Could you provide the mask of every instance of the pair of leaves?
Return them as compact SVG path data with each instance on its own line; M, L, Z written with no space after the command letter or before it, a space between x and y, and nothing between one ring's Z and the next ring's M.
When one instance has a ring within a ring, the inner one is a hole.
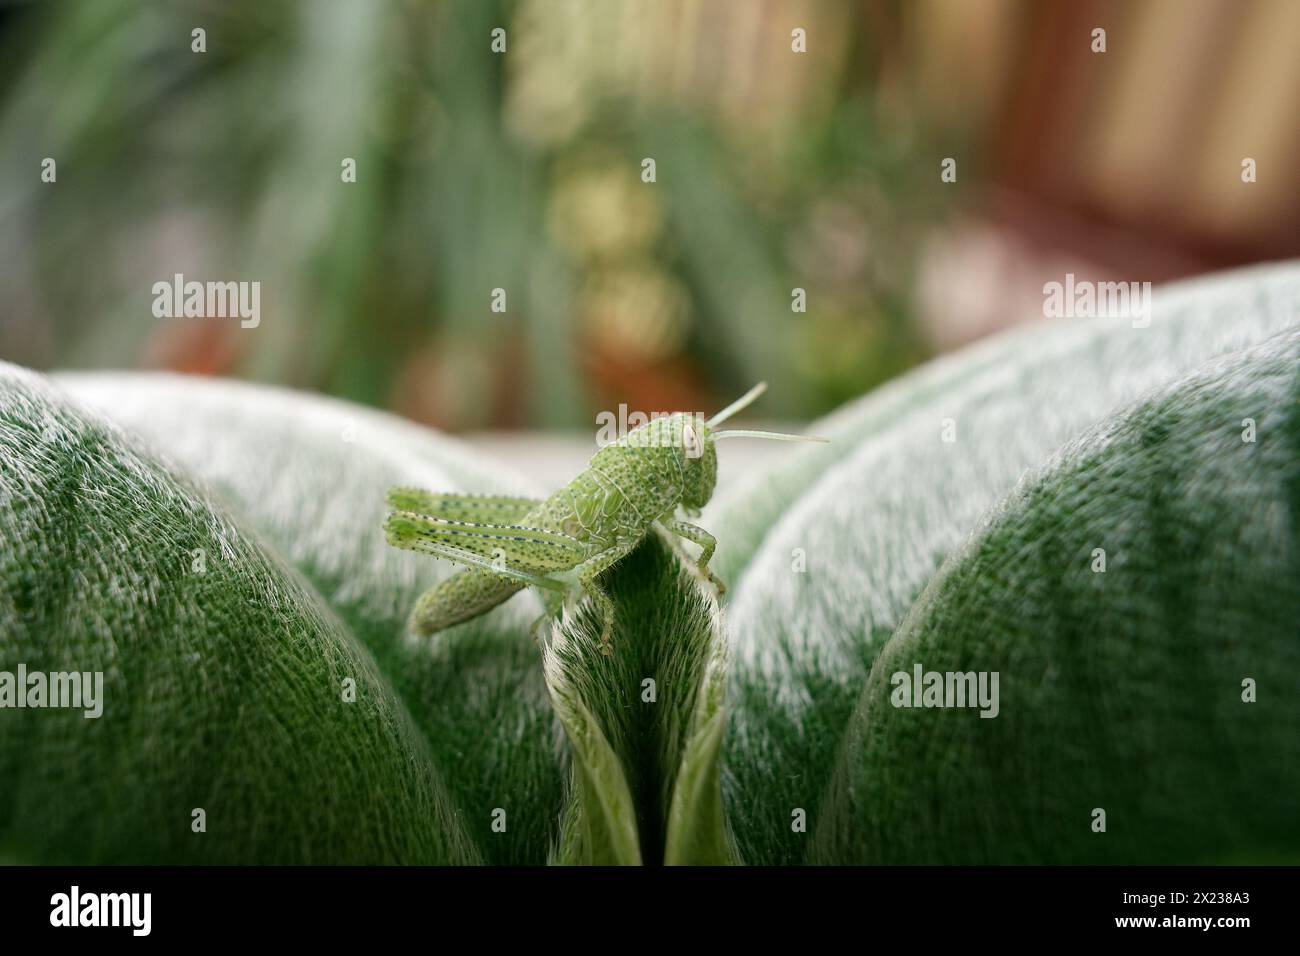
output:
M545 655L545 667L558 714L574 747L577 799L571 806L557 860L567 863L635 864L645 861L673 864L728 864L737 861L722 811L719 754L724 724L725 643L714 608L668 544L653 535L611 574L611 595L618 609L613 655L600 654L600 620L589 608L556 627Z

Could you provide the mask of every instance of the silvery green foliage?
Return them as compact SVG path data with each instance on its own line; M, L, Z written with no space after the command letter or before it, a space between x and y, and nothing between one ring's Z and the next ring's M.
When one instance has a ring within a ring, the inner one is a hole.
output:
M472 863L484 858L453 795L453 780L372 652L299 572L259 535L189 480L162 466L115 426L76 408L41 376L0 364L0 660L34 669L104 673L103 715L94 721L65 710L5 710L0 717L0 856L20 862L241 862ZM204 830L193 829L195 807L203 810ZM350 680L356 693L349 703L342 690Z
M1255 268L1155 289L1150 328L1136 329L1126 319L1038 322L937 361L856 401L808 430L831 437L831 444L804 449L732 491L704 516L721 541L714 568L734 588L728 614L732 639L725 766L728 814L747 862L794 862L804 859L810 843L788 826L792 807L805 808L814 822L853 709L872 665L943 561L968 538L984 514L1013 489L1022 476L1082 431L1209 360L1255 344L1296 323L1300 310L1300 270L1291 264ZM943 419L954 421L955 441L943 442ZM805 572L791 570L796 548L806 557Z
M556 862L613 864L654 863L720 865L737 861L722 809L718 758L724 719L725 642L713 603L697 578L683 567L666 541L652 534L611 576L611 594L619 610L612 655L600 654L601 617L589 606L557 623L545 655L546 676L557 711L573 744L573 793Z
M426 736L434 758L445 771L461 818L489 862L632 862L627 853L561 838L560 821L580 821L584 795L600 802L630 779L637 792L614 825L630 837L632 853L651 859L709 862L729 859L717 782L723 646L697 578L678 567L657 538L611 584L631 617L621 634L629 653L595 664L572 653L588 636L581 613L559 632L543 672L541 655L528 630L541 608L533 595L428 639L407 633L406 617L417 596L436 580L454 573L454 566L390 548L383 537L384 491L396 484L535 495L526 482L488 469L458 443L387 416L342 403L261 387L152 375L63 375L58 381L76 399L114 417L210 486L298 567L336 613L366 642ZM565 788L570 763L580 776L588 761L588 733L613 742L607 789ZM593 705L595 724L579 726L563 701L579 701L593 686L609 691L610 706ZM638 696L645 675L656 676L657 702L642 707ZM507 810L505 833L490 831L492 809ZM558 712L567 722L571 747L548 702L548 679ZM635 702L638 719L625 723L619 707ZM608 685L626 667L627 684Z
M585 606L558 623L544 653L527 634L539 608L531 597L421 641L406 633L405 616L420 591L453 569L387 548L380 531L386 490L394 484L531 495L539 492L479 464L453 442L375 412L271 389L149 376L61 376L67 398L37 376L7 367L0 376L0 505L3 638L34 667L103 667L108 701L101 721L30 712L0 724L0 771L16 772L0 854L17 860L350 860L532 862L1178 861L1297 854L1295 630L1300 479L1296 412L1300 271L1281 265L1157 289L1150 328L1097 319L1018 330L920 370L812 427L835 443L799 451L738 489L703 519L719 539L718 572L734 589L720 621L699 581L652 538L601 580L617 603L621 657L598 654L600 623ZM999 714L892 708L881 694L908 667L997 671L1005 677ZM189 830L193 808L204 808L206 833ZM339 702L339 682L351 679L355 702ZM88 766L89 790L68 786Z
M1089 430L1028 475L930 581L888 643L858 698L810 847L813 862L1164 863L1294 859L1300 838L1300 329L1208 364ZM1002 711L991 721L943 710L905 711L890 705L890 674L911 669L917 660L941 670L1000 672ZM1258 416L1262 439L1242 441L1243 409ZM1089 560L1093 542L1104 542L1111 559L1102 573ZM1087 825L1092 808L1104 808L1110 825L1100 834ZM1262 693L1243 695L1243 680L1252 674Z
M255 529L304 575L324 601L368 647L424 735L457 800L458 812L489 862L543 863L552 840L561 797L557 727L547 702L538 651L526 628L540 610L532 596L431 642L406 633L406 618L414 598L453 568L393 550L383 540L384 491L393 484L427 483L447 488L526 493L533 490L521 479L500 473L468 453L462 444L391 416L344 403L278 389L165 375L64 375L58 381L76 399L115 419L219 494L244 525ZM503 805L509 812L505 834L490 831L490 811Z

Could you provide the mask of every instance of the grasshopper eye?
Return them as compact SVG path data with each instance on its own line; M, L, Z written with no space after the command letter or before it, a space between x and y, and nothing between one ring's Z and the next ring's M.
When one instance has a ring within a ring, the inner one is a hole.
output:
M684 425L683 434L683 443L685 450L685 454L687 458L700 458L703 453L702 443L698 433L692 423L688 422Z

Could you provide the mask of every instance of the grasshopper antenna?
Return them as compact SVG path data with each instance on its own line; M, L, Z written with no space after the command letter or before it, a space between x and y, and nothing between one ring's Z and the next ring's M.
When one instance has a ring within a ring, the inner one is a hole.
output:
M767 439L784 441L829 443L829 439L823 437L791 434L752 430L733 429L719 431L712 434L713 439L737 438L741 437L748 438Z
M719 439L733 437L742 437L790 441L807 441L824 443L830 440L824 438L762 431L733 429L714 432L712 438ZM767 382L760 382L738 399L729 405L706 422L707 428L712 429L753 403L767 388Z
M767 382L760 382L738 399L716 414L706 422L707 427L711 429L715 427L753 403L757 398L763 394L767 387Z

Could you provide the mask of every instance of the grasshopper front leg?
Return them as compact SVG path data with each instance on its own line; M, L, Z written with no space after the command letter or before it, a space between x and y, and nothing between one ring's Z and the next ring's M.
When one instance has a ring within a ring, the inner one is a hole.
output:
M715 588L719 596L726 594L726 585L712 573L709 563L717 547L717 540L705 529L667 514L659 523L668 531L700 546L702 550L700 556L695 562L699 571Z

